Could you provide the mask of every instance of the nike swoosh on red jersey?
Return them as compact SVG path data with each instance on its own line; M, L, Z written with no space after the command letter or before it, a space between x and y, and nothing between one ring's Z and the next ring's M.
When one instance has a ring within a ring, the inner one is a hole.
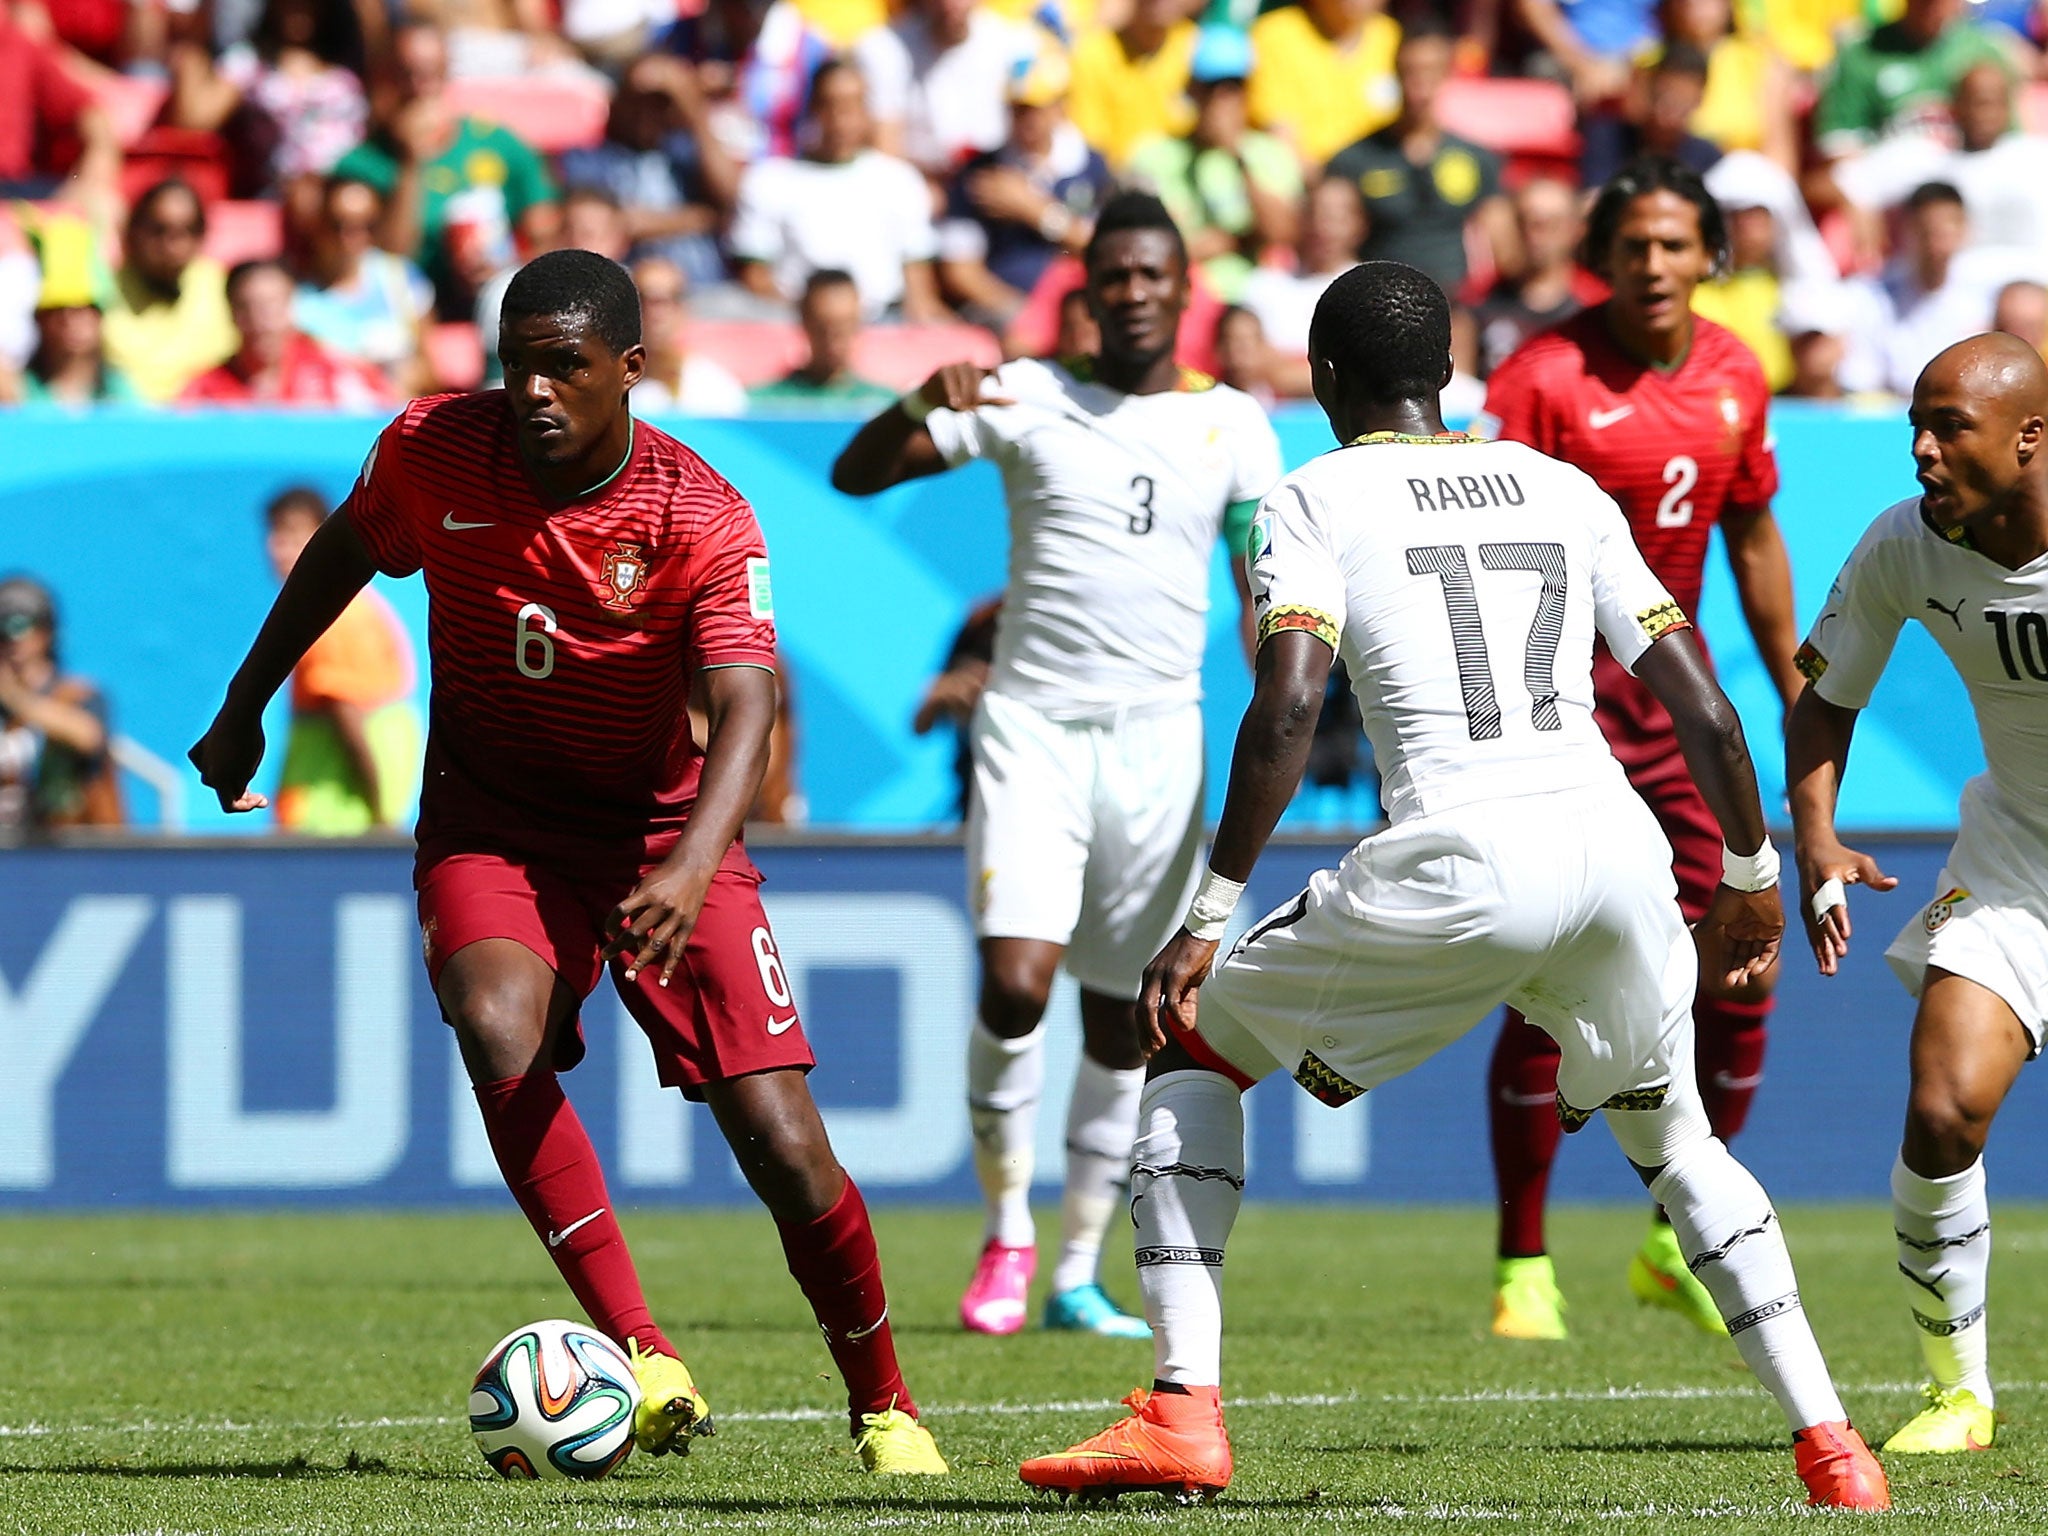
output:
M452 531L461 531L495 526L494 522L485 521L479 522L457 522L452 510L445 514L442 525L445 530Z
M1589 412L1588 423L1593 430L1600 430L1615 423L1634 413L1635 408L1634 404L1625 404L1608 410L1594 410Z

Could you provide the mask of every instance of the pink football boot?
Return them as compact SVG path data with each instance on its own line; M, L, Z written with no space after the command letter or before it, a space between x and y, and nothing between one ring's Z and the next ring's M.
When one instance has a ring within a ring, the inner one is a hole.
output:
M1025 1323L1027 1293L1036 1269L1035 1247L1010 1247L992 1239L984 1247L972 1279L962 1299L960 1311L962 1324L970 1332L1004 1336L1019 1331Z

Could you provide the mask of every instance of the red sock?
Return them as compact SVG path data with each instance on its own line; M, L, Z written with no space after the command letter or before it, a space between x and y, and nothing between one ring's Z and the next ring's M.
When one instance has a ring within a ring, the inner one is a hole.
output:
M867 1209L850 1176L838 1200L826 1213L806 1223L777 1222L789 1269L811 1306L847 1388L850 1411L857 1432L861 1414L883 1411L892 1405L915 1417L918 1411L901 1374L894 1349L882 1273Z
M1696 1067L1699 1088L1711 1129L1725 1144L1743 1128L1761 1079L1771 1001L1737 1001L1701 996L1695 1003L1696 1041Z
M1544 1218L1548 1179L1562 1131L1556 1111L1557 1074L1562 1053L1550 1036L1509 1009L1491 1059L1488 1076L1488 1111L1499 1204L1498 1255L1503 1258L1529 1257L1545 1253Z
M553 1072L538 1072L476 1086L475 1090L492 1148L506 1183L581 1306L596 1327L621 1346L636 1338L644 1352L677 1353L654 1323L613 1210L594 1148Z

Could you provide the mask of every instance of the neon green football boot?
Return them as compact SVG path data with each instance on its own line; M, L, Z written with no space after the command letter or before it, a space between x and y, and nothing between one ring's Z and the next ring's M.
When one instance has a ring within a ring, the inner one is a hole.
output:
M1963 1388L1946 1389L1930 1382L1923 1389L1929 1405L1899 1429L1881 1448L1888 1454L1946 1454L1987 1449L1992 1445L1995 1431L1995 1410L1980 1401L1974 1392Z
M1674 1230L1667 1223L1654 1222L1641 1248L1630 1260L1627 1277L1629 1288L1641 1303L1672 1309L1709 1335L1726 1337L1729 1331L1710 1293L1691 1272L1679 1248Z
M856 1437L855 1448L866 1471L878 1475L948 1475L950 1470L929 1431L915 1418L892 1405L883 1411L861 1415L862 1432Z
M1552 1262L1548 1254L1529 1257L1497 1259L1491 1332L1500 1337L1534 1341L1557 1341L1569 1337L1563 1314L1567 1306L1556 1281Z
M628 1355L643 1397L635 1416L634 1438L639 1448L648 1455L688 1454L692 1437L711 1435L714 1431L709 1406L682 1362L672 1355L642 1351L637 1339L628 1339Z

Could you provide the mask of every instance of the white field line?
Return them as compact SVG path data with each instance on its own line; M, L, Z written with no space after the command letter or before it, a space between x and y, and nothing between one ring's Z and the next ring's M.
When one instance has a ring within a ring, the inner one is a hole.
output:
M1302 1409L1352 1405L1417 1406L1587 1404L1740 1399L1764 1397L1761 1387L1746 1385L1669 1387L1621 1386L1598 1389L1493 1388L1454 1394L1276 1394L1227 1400L1235 1409ZM103 1424L0 1424L0 1439L95 1435L351 1432L465 1425L466 1418L452 1414L285 1422L239 1421L230 1419L181 1421L151 1420ZM1103 1398L1030 1403L926 1404L924 1411L936 1420L955 1417L1051 1415L1111 1411L1119 1405ZM801 1409L716 1411L715 1421L728 1423L822 1423L843 1420L843 1409ZM1841 1389L1852 1395L1908 1395L1922 1390L1920 1381L1848 1385ZM2048 1392L2048 1383L2000 1382L2001 1393Z

